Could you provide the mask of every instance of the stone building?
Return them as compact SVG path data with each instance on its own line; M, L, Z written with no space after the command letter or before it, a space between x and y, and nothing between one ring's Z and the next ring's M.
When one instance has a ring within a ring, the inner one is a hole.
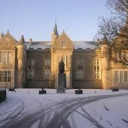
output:
M70 89L71 88L98 88L109 89L114 87L123 88L121 89L128 88L128 66L124 65L120 63L116 63L110 59L110 49L109 44L105 43L98 49L95 42L79 41L73 41L68 37L64 31L59 36L56 23L53 32L51 36L52 40L50 41L38 41L40 42L30 40L26 42L23 35L19 41L15 40L8 31L6 35L2 34L0 36L0 87L9 88L20 88L27 87L36 88L40 87L51 88L57 88L58 84L58 65L61 59L63 59L65 65L66 81L66 88ZM128 55L128 51L126 51L126 55Z

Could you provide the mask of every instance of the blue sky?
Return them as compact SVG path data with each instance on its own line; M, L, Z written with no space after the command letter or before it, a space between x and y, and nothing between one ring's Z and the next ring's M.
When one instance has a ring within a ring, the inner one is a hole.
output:
M51 40L51 35L55 22L55 17L57 17L57 21L58 29L59 33L60 33L64 30L73 41L78 40L76 41L83 40L89 41L93 40L98 28L98 21L99 17L105 16L109 16L110 14L108 10L105 5L106 0L0 0L0 32L6 33L8 29L13 36L13 37L19 40L22 34L24 34L25 40L29 40L30 37L34 40L38 41L47 40Z

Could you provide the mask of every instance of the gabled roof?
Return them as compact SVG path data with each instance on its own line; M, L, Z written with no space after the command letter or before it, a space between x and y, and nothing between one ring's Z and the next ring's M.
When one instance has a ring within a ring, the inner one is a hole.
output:
M0 48L2 49L5 48L3 49L8 49L15 48L18 42L16 41L10 33L9 31L4 35L3 36L0 40Z
M73 42L71 40L64 31L63 31L61 35L57 38L54 44L54 47L52 48L59 49L68 48L69 49L73 49ZM62 41L64 44L64 46L62 46Z
M16 42L18 41L10 34L9 29L6 34L5 34L3 38L6 40L8 40Z

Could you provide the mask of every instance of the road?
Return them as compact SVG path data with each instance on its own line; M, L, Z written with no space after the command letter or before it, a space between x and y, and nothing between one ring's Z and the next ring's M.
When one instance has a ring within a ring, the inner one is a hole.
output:
M34 128L33 124L38 125L34 127L41 128L72 128L67 118L69 117L71 113L76 112L79 107L82 109L84 114L82 114L83 118L85 118L95 125L95 127L100 128L105 128L85 111L82 107L84 105L99 101L100 100L104 100L102 99L117 97L128 96L128 94L113 94L115 95L111 95L93 96L84 97L70 98L65 98L59 101L54 101L47 105L44 105L43 102L37 101L39 100L34 100L30 98L28 103L28 100L26 101L21 98L11 97L12 100L11 101L9 99L4 103L1 105L0 104L0 108L1 106L6 108L4 112L1 112L0 110L0 116L8 115L6 116L8 117L0 119L0 128ZM38 106L36 106L36 111L33 111L32 108L30 112L29 109L26 110L27 105L25 105L31 103L35 104L35 101ZM10 102L12 103L10 105L9 101ZM80 114L82 113L77 112ZM6 107L7 105L7 109Z

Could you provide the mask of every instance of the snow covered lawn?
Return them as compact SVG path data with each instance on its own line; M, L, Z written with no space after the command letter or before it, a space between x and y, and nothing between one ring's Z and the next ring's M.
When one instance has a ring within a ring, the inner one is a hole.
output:
M39 89L16 89L16 92L13 92L7 91L7 100L1 104L0 105L0 128L127 128L128 126L128 90L121 90L118 92L113 92L110 90L83 90L83 94L82 95L78 95L74 94L75 90L71 89L72 90L66 90L66 94L57 94L55 89L45 89L47 90L47 94L39 95Z

